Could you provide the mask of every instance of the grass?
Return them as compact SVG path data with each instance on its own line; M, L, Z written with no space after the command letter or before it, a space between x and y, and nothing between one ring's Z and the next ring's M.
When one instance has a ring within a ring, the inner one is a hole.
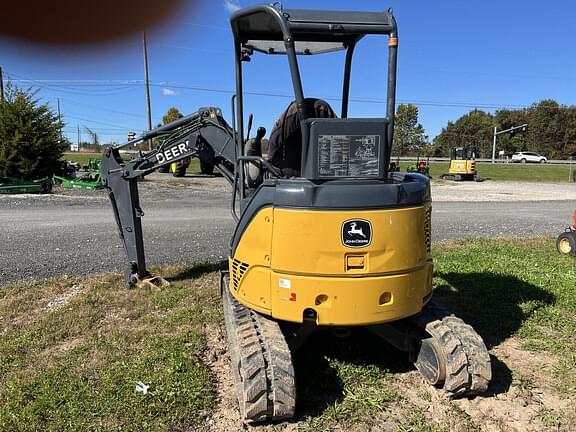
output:
M400 401L401 397L394 385L394 377L385 358L389 353L371 342L372 336L358 332L353 339L339 339L322 332L311 339L296 358L296 374L300 384L298 388L299 416L303 418L301 431L331 431L336 426L346 430L361 421L366 426L377 427L379 421L378 414L386 412L392 403Z
M67 152L63 154L62 159L80 163L82 166L87 165L90 159L102 159L102 153L88 152Z
M215 406L215 391L210 373L201 358L207 343L202 329L221 322L217 275L212 267L166 268L163 273L172 278L171 287L158 292L143 289L125 290L119 276L51 279L47 281L0 286L0 430L42 431L132 431L195 430ZM576 327L576 262L570 257L557 255L552 239L518 240L470 240L437 245L435 249L435 296L477 329L491 348L511 337L520 340L522 349L545 353L551 363L534 365L535 372L544 369L542 376L521 370L509 372L510 378L503 378L507 367L494 359L495 380L509 380L508 384L527 392L545 392L542 381L568 399L576 393L576 339L572 336ZM400 384L411 367L403 356L360 329L350 338L344 339L319 332L294 359L298 381L298 427L300 431L361 430L391 430L417 432L468 431L483 430L458 405L445 401L446 417L438 418L428 411L432 389L422 386L418 391L420 404L407 397ZM543 425L565 431L569 427L563 410L543 406L539 415ZM150 386L150 392L145 396L134 389L139 380Z
M565 183L569 181L570 175L570 165L536 164L503 164L477 163L477 169L480 176L491 180L506 181L554 182ZM439 179L441 175L448 172L449 166L449 162L430 162L430 173L434 179ZM404 169L412 163L405 162L401 162L401 169ZM576 171L576 162L572 167L572 172Z
M80 163L82 166L87 165L90 159L101 159L102 156L101 153L85 152L66 152L61 158L65 160L69 160ZM200 164L198 158L193 158L187 172L192 173L200 173Z
M126 290L118 277L107 276L84 279L66 278L44 282L4 286L0 290L0 322L9 323L7 328L0 328L0 430L38 431L111 431L156 431L192 424L203 417L213 404L215 395L211 378L199 358L205 346L202 330L205 323L219 322L219 311L204 306L216 292L211 288L216 281L214 273L176 284L164 291ZM136 392L135 386L140 381L151 387L147 395ZM71 290L78 293L70 297Z
M507 181L553 182L557 182L564 183L569 181L570 173L570 165L534 164L503 164L477 163L479 175L490 180ZM82 165L86 165L90 159L101 159L101 153L69 152L64 154L63 159L70 160L78 162ZM433 179L437 179L444 173L448 173L449 162L430 162L430 168ZM198 158L193 158L187 172L193 174L200 173L200 166ZM406 169L410 164L406 162L401 162L401 169ZM576 162L572 168L573 172L576 171Z
M459 243L458 248L438 249L434 282L436 289L436 298L450 305L455 312L476 328L491 348L512 336L519 338L523 349L552 354L559 360L551 370L551 382L562 395L574 394L576 389L576 340L573 335L576 324L576 261L571 257L558 255L552 239L536 239L519 242L503 240L495 241L471 240ZM526 377L516 374L515 379L521 387L528 387L532 385Z

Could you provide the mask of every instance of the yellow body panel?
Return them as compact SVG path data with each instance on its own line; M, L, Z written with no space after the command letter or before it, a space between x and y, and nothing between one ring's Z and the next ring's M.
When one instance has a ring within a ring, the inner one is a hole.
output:
M231 276L230 288L233 295L243 304L258 311L286 321L302 322L305 309L314 309L319 325L366 325L396 320L419 312L431 293L433 266L430 253L430 205L411 208L355 211L319 211L264 208L257 213L245 230L230 262ZM358 248L344 247L341 237L343 223L351 219L363 219L371 222L372 238L369 245Z
M301 322L304 309L313 308L317 314L317 324L322 325L344 326L365 325L394 321L418 313L430 297L432 278L432 262L428 261L423 267L402 274L359 278L296 276L273 272L272 277L272 316L281 320ZM290 281L290 289L284 288L286 281Z
M473 175L477 174L476 166L475 164L475 160L456 160L454 159L450 161L449 174L461 174L459 175L466 174Z

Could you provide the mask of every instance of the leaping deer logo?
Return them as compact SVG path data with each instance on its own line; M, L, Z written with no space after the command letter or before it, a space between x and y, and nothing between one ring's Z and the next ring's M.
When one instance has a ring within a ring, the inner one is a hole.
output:
M365 234L364 233L362 228L357 228L357 224L356 222L352 222L350 225L350 230L349 230L346 232L350 235L359 235L363 237L363 238L367 238Z

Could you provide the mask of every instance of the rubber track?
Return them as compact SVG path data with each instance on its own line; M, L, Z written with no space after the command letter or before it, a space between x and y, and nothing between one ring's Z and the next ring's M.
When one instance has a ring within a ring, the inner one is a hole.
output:
M491 380L492 376L491 363L489 353L483 340L473 327L466 323L461 319L451 314L434 302L430 302L426 307L426 311L433 315L449 328L457 336L461 343L468 360L468 372L470 376L470 382L467 390L466 395L480 394L486 391Z
M426 323L424 328L440 345L445 355L446 376L443 388L444 390L454 396L462 396L467 392L470 381L470 376L468 370L468 362L463 345L460 340L443 321L434 319Z
M232 368L234 372L241 414L244 422L249 424L290 418L294 415L296 389L292 361L289 349L278 323L259 314L243 306L232 297L226 286L223 294L224 314L232 364Z

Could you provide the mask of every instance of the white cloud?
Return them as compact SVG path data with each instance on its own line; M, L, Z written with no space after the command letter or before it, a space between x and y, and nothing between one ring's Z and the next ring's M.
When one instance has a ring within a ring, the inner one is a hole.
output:
M167 88L162 88L162 94L166 96L174 96L178 94L177 92L171 89Z
M229 13L233 13L242 8L241 7L239 0L224 0L224 4L223 2L224 7Z

